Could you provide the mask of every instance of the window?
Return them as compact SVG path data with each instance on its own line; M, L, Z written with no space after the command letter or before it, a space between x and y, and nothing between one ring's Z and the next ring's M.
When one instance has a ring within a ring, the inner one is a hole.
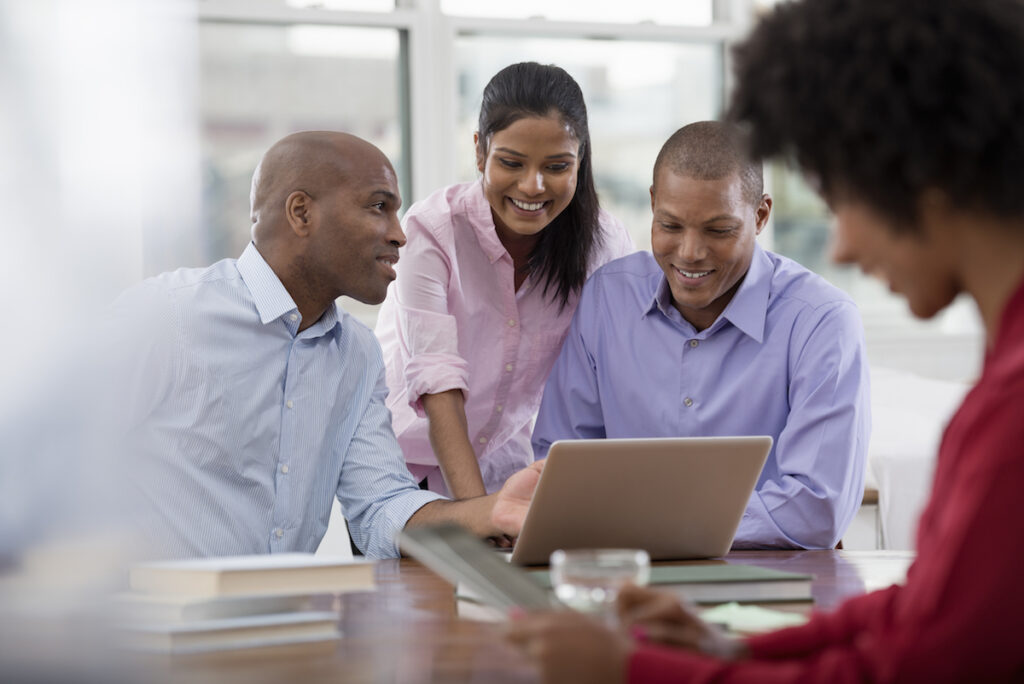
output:
M978 372L981 359L981 326L974 307L964 296L932 320L922 321L914 319L902 297L889 292L881 282L862 273L854 267L833 265L829 257L832 218L824 204L797 174L780 163L772 163L765 168L766 185L773 197L773 250L791 258L820 274L851 295L861 310L871 365L906 369L931 377L959 380L972 379Z
M664 139L683 123L717 116L723 99L723 49L729 33L713 26L712 2L675 3L643 2L486 3L445 0L434 2L374 0L267 0L245 4L207 0L200 4L200 104L202 162L202 245L181 254L201 254L200 264L239 254L249 238L249 188L252 171L266 146L291 131L318 128L346 130L374 142L393 160L400 177L405 208L443 185L476 177L472 139L483 86L499 69L513 62L531 60L561 65L577 79L586 95L595 154L595 181L604 207L629 226L639 247L650 244L649 188L652 163ZM182 264L182 255L168 253L146 270L154 272ZM344 306L372 325L375 308L348 302ZM608 22L609 29L596 39L584 22ZM545 16L510 27L508 19ZM555 24L558 37L544 33Z
M387 12L395 9L395 0L285 0L286 6L304 9L318 9L352 11L364 11Z
M519 0L515 3L503 2L482 2L478 0L441 0L441 10L447 14L519 19L540 18L551 20L607 22L608 23L629 23L648 22L661 24L706 25L712 23L712 2L708 0L688 0L684 2L666 2L662 0L633 0L629 3L618 0L561 0L554 2L547 0Z
M473 143L483 88L498 70L517 61L551 62L567 70L580 85L586 99L592 143L595 181L603 207L628 226L639 249L650 245L650 208L649 191L654 160L667 137L685 122L714 118L721 108L720 51L715 45L627 41L543 39L522 40L486 36L470 36L457 39L455 48L459 103L456 141L459 180L477 178Z
M297 24L287 25L205 23L200 26L200 110L203 183L202 194L203 221L207 227L203 252L204 262L239 255L249 241L249 192L253 169L268 146L288 133L303 130L345 130L373 142L391 159L400 177L407 179L408 171L402 143L402 126L399 111L399 33L392 29Z
M371 140L391 158L399 174L405 208L446 184L477 177L472 143L482 90L489 78L508 63L530 60L561 65L578 80L586 97L594 149L595 180L603 206L626 224L639 248L649 247L650 215L648 190L654 158L667 136L685 123L719 116L728 89L725 56L732 41L741 38L750 19L774 5L773 0L702 0L690 2L575 0L522 0L516 3L441 0L201 0L199 5L199 80L203 231L188 238L202 245L158 250L163 260L145 266L148 273L190 263L183 255L202 263L239 254L249 236L248 195L252 170L266 146L290 131L314 128L344 129ZM833 267L827 256L830 216L797 175L775 164L766 167L766 184L775 199L772 224L761 244L817 270L853 296L862 310L872 362L944 377L971 377L978 368L981 335L971 306L960 304L934 322L914 322L903 301L854 269ZM346 302L344 306L372 326L375 308Z

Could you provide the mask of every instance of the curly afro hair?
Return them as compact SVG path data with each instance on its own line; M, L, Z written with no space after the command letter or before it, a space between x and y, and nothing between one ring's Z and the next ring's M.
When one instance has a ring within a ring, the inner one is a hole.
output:
M925 190L939 190L958 206L1002 218L1024 218L1024 2L1017 0L806 0L778 5L733 52L737 84L728 116L748 127L755 159L782 154L794 161L815 180L826 199L851 198L865 202L892 218L896 230L914 232L919 199Z

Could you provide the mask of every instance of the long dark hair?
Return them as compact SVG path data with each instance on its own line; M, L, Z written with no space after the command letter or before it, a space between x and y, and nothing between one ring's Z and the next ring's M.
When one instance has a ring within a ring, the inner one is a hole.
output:
M565 70L553 65L543 65L533 62L524 62L505 67L492 78L484 89L478 125L478 150L485 156L492 135L526 116L546 117L554 110L571 129L579 144L579 161L576 190L568 206L539 235L539 239L528 257L528 269L542 281L545 296L551 289L553 298L565 307L571 295L580 291L586 278L588 265L601 240L598 220L599 204L593 180L587 112L582 92L578 84Z

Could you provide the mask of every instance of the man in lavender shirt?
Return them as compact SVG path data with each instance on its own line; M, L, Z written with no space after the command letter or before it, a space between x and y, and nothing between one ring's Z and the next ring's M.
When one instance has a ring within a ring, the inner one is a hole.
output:
M762 249L755 240L768 221L773 200L763 192L762 167L748 160L736 131L719 122L699 122L680 129L666 142L654 164L652 250L617 259L597 271L586 284L568 336L547 383L533 435L535 458L542 459L557 439L692 436L772 435L775 442L737 531L733 548L831 548L837 544L860 504L870 426L868 370L859 313L848 295L793 261Z

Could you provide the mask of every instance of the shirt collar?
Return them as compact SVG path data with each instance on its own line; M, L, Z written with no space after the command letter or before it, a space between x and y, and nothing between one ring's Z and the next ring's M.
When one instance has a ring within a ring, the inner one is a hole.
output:
M771 287L772 263L759 244L755 243L751 264L744 279L733 298L720 316L726 319L750 337L759 343L763 341L765 324Z
M505 255L507 255L507 251L498 237L494 222L492 211L484 192L481 178L475 184L467 196L465 204L465 210L483 251L492 265Z
M648 306L642 311L642 317L645 317L656 310L659 310L668 317L673 317L668 310L673 308L670 292L667 281L659 266L657 271L654 273L655 277L651 281L653 289Z
M724 318L744 333L759 343L763 341L765 323L770 292L772 267L770 260L759 244L755 243L751 264L741 284L733 298L717 320L708 329L709 333L721 327L720 322ZM667 280L659 267L656 278L651 282L654 286L649 305L643 311L644 316L657 309L667 316L673 318L669 311L674 309Z
M252 297L260 317L261 322L266 325L291 313L297 314L296 320L284 319L284 324L294 336L301 321L296 305L279 278L251 241L235 264ZM328 308L317 322L306 331L312 335L319 335L333 328L338 321L337 306L333 305Z

